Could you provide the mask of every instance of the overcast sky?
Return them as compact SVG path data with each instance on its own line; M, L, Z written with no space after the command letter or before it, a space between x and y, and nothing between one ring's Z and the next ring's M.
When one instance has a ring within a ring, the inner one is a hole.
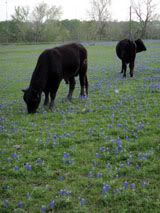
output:
M90 8L90 4L91 0L44 0L43 2L47 3L48 5L52 5L61 6L63 12L62 19L78 19L82 20L89 19L89 16L87 12ZM43 1L39 0L0 0L0 21L8 19L12 16L10 15L14 13L14 8L17 6L29 6L29 7L31 11L34 7L34 6ZM112 20L123 20L125 21L129 19L129 12L130 0L111 0L112 4L111 5L111 14ZM159 2L160 0L154 0ZM6 1L7 3L7 8L6 5ZM7 14L6 11L6 7L7 9Z

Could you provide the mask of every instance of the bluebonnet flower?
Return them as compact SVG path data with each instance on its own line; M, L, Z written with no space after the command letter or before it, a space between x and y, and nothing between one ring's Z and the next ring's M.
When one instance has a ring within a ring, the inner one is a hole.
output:
M106 194L107 193L109 192L110 188L110 186L106 184L104 184L102 190L102 192Z
M126 134L125 139L127 141L129 141L129 138Z
M112 167L110 163L107 163L106 166L107 169L111 169Z
M129 159L128 158L126 162L128 166L131 166L131 160Z
M111 129L112 128L112 124L108 124L108 128Z
M67 191L62 189L59 191L59 195L63 196L67 196L71 195L71 191Z
M27 171L31 171L32 170L32 166L30 164L26 163L24 166Z
M40 166L42 166L44 162L41 158L39 158L36 160L36 164Z
M88 176L89 178L93 178L93 172L91 171L89 171Z
M60 181L64 181L65 178L63 176L59 176L58 179Z
M54 142L57 141L57 135L55 135L54 134L53 139Z
M140 170L141 166L142 165L137 164L136 167L137 170Z
M86 205L86 200L84 198L80 198L80 205L82 206Z
M135 183L132 183L130 186L131 189L134 190L136 189L136 187Z
M56 201L52 200L49 205L52 210L55 206L55 202Z
M21 201L19 201L17 205L18 208L23 208L24 207L24 203Z
M102 173L98 173L96 176L97 178L101 178L102 177Z
M68 164L73 164L74 162L74 160L70 158L70 154L65 152L63 155L63 160L62 158L63 163Z
M100 151L103 152L107 151L106 150L106 148L104 147L100 147Z
M70 154L65 152L63 155L63 158L66 159L70 158Z
M117 140L117 145L119 150L123 149L122 148L122 142L119 137Z
M43 205L40 210L41 213L46 213L47 208L46 210L46 206Z
M123 184L124 188L124 189L128 189L129 184L128 183L126 180Z
M100 158L100 154L98 153L96 153L96 158Z
M117 124L117 128L118 126L119 128L123 126L123 124Z
M14 166L13 170L14 168L14 171L19 171L19 167L18 166Z

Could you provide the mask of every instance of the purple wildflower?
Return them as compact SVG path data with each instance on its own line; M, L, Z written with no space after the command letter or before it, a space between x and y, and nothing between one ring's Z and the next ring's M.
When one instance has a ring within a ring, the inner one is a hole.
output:
M72 194L70 193L72 192L68 191L61 189L59 192L60 195L63 196L70 196Z
M46 213L46 206L42 206L40 210L41 213Z
M110 188L110 186L106 184L104 184L102 190L104 194L105 192L105 194L109 192Z
M55 206L55 201L53 199L50 203L50 205L49 205L52 210Z
M91 171L89 171L88 176L89 178L93 178L93 172Z
M14 168L14 171L19 171L19 167L18 166L14 166L13 170Z
M65 159L70 158L70 154L65 152L63 155L64 160Z
M24 166L27 171L31 171L32 170L32 166L30 164L26 163Z
M100 147L100 151L103 152L107 151L106 150L106 148L104 147Z
M131 189L134 190L136 189L136 187L135 183L132 183L130 186Z
M128 189L128 185L129 185L127 181L126 181L123 183L124 189Z
M81 198L80 201L80 205L82 206L86 205L86 200L83 198Z
M101 178L102 177L102 173L98 173L96 176L97 178Z
M119 137L117 140L117 145L120 151L122 148L122 142Z
M19 201L17 205L18 208L23 208L24 207L24 203L21 201Z
M15 159L19 156L15 153L14 153L10 156L14 159Z
M100 157L99 153L96 153L96 158L100 158Z

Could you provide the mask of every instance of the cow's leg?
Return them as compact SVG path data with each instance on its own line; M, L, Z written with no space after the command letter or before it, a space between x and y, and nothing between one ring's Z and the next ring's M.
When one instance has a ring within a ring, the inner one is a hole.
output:
M76 82L74 77L73 77L69 79L69 91L67 97L68 100L71 100L72 99L73 91L74 91Z
M48 105L49 101L49 90L47 89L44 91L45 95L44 106Z
M81 98L85 97L85 89L86 79L86 75L85 75L82 73L81 72L79 76L80 84L81 88L80 95Z
M54 102L56 95L58 89L61 81L62 80L58 80L57 78L57 80L53 82L53 86L50 90L50 94L51 102L50 101L49 109L51 109L52 110L54 106Z
M122 65L123 73L123 77L126 77L126 74L127 66L125 62L126 61L122 61Z
M85 84L86 94L88 97L88 79L86 74L85 76Z
M129 66L130 68L130 77L133 77L134 67L134 62L130 62Z
M122 63L121 72L119 73L123 73L123 61Z

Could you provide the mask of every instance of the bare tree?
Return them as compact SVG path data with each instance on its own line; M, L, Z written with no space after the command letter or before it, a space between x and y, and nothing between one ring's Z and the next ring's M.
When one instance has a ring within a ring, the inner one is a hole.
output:
M105 31L106 26L106 22L109 20L110 16L109 8L111 1L112 0L92 0L91 2L91 6L90 17L91 19L97 22L97 33L99 34L99 38L101 39Z
M41 40L42 36L42 33L44 29L44 23L49 20L54 20L59 19L62 13L61 8L59 7L54 6L50 7L45 3L43 2L41 3L34 8L33 15L33 19L35 31L35 41L37 41Z
M56 20L60 19L61 15L62 15L62 11L61 7L51 6L53 7L49 8L46 15L47 15L47 20Z
M26 24L29 18L29 7L23 7L17 6L19 7L15 7L15 12L13 16L12 14L12 20L14 24L15 28L14 26L14 34L13 32L12 37L18 38L16 39L18 40L25 41L25 35L28 29Z
M155 10L156 6L154 3L154 0L138 0L137 3L133 0L132 1L132 6L135 13L140 23L140 37L143 38L145 37L147 30L148 24L152 21L153 21L156 16Z
M23 22L24 22L28 21L29 11L29 7L23 7L17 6L19 7L15 7L15 13L16 14L12 15L12 19L16 21Z

